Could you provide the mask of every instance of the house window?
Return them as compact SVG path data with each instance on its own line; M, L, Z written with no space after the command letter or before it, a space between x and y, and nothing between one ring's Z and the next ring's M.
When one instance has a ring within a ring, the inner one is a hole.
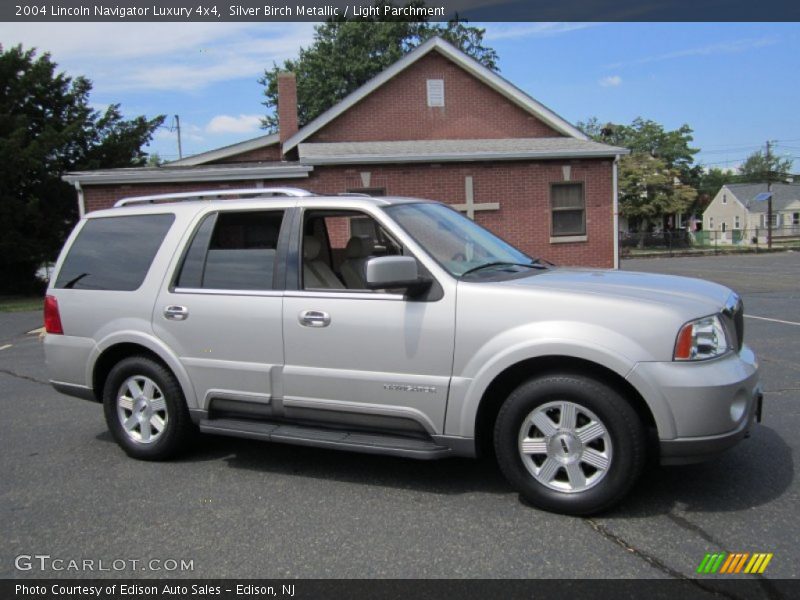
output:
M584 186L582 182L572 183L557 183L551 184L552 236L563 236L586 235Z
M778 227L779 223L779 216L776 212L771 215L771 227L774 228ZM762 214L762 227L768 227L767 223L768 219L767 214Z
M709 217L708 220L708 228L709 230L713 230L714 226L714 221L713 217Z
M721 228L722 232L726 232L727 228L726 227L726 223L723 221L721 224Z
M444 94L444 79L427 79L427 105L430 107L445 107Z
M740 217L739 215L735 215L734 218L734 229L738 230L741 228L740 225Z
M800 225L800 212L796 212L792 214L792 226L796 226Z
M727 204L727 195L725 194L723 194L722 200L722 204Z

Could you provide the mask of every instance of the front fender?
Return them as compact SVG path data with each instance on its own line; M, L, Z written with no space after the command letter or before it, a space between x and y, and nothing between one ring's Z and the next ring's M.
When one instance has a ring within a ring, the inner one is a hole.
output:
M485 342L463 362L463 367L455 369L450 389L445 426L445 434L466 437L474 437L477 411L485 392L491 383L508 368L527 360L551 356L561 356L585 360L606 368L625 378L638 360L649 359L649 353L636 342L602 326L581 323L560 321L543 323L526 324L505 332ZM671 422L672 417L659 406L651 406L656 422ZM461 353L457 343L456 357Z

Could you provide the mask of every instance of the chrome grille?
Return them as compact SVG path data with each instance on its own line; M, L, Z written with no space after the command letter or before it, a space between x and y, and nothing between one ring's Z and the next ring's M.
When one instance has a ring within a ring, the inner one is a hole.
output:
M737 352L742 349L744 337L744 318L743 303L740 297L736 294L731 294L722 311L732 328L735 335L735 343Z
M733 319L736 333L737 343L737 351L741 350L744 338L744 324L743 303L740 299L735 310Z

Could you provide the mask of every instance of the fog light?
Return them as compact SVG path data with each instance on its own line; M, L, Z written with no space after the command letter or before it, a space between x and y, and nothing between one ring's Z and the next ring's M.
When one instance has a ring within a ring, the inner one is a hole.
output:
M746 410L748 401L748 396L745 391L741 390L736 395L733 402L730 407L730 415L733 422L736 423L740 421Z

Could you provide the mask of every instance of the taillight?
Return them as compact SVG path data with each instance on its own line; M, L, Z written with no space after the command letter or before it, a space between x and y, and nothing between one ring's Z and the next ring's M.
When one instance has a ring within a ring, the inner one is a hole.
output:
M60 316L57 299L53 296L47 295L44 302L44 325L46 333L51 334L63 334L63 329Z

